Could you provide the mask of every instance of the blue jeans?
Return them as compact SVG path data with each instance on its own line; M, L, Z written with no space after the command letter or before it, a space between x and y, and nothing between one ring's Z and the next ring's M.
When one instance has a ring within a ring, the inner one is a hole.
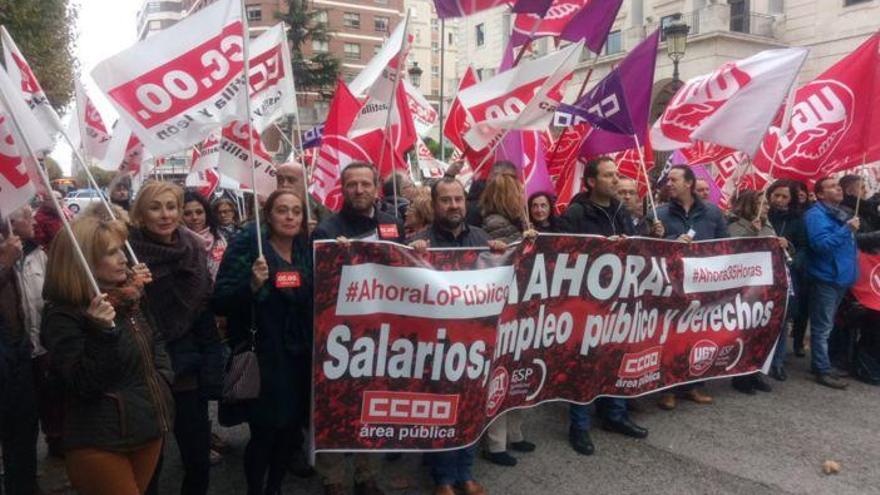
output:
M786 341L787 337L787 328L788 330L787 322L790 318L787 318L780 333L771 363L771 368L782 368L783 366L786 355L787 343Z
M625 399L615 398L601 398L596 400L596 405L598 414L608 421L621 421L628 417ZM589 430L591 425L590 405L586 405L570 404L569 412L570 420L570 428L577 430Z
M472 446L466 448L428 454L432 477L436 485L453 485L463 483L474 479L471 471L474 461L476 447Z
M820 374L828 374L831 369L831 365L828 353L828 339L833 328L835 315L840 304L848 289L833 284L813 279L810 291L811 368L813 373Z

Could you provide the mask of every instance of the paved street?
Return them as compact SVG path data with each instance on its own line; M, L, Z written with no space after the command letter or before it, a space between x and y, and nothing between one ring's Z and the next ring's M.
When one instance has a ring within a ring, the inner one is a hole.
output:
M849 390L841 392L814 385L807 373L807 359L789 358L790 379L781 385L773 381L774 393L746 397L730 388L728 379L714 382L707 388L717 397L715 406L699 406L684 401L674 413L658 410L651 399L639 399L640 411L633 418L651 430L648 440L634 440L596 430L592 435L598 451L593 457L579 457L567 445L564 405L549 404L527 412L525 426L527 438L538 444L538 452L521 456L516 468L500 468L481 460L476 465L476 476L492 494L526 495L537 494L559 495L588 493L765 494L792 493L849 495L880 492L880 389L851 380ZM234 428L221 433L231 442L232 450L212 472L211 494L242 494L246 492L240 460L246 441L246 428ZM394 463L383 462L383 484L390 494L430 493L430 482L419 456L409 455ZM176 494L180 471L173 441L167 452L161 493ZM285 494L320 494L318 478L305 480L289 476ZM829 458L841 464L840 475L822 475L822 463ZM391 486L407 483L408 488L392 490Z

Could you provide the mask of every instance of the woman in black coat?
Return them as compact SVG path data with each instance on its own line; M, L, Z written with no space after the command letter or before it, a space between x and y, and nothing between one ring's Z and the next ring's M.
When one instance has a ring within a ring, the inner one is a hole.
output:
M308 423L312 337L312 287L311 258L302 199L292 190L277 190L267 198L262 217L266 220L262 230L263 257L259 257L256 239L239 239L228 248L220 267L212 303L218 314L228 317L231 340L234 348L253 343L259 364L260 378L260 393L258 398L246 404L245 414L250 428L251 437L245 452L244 463L249 495L278 494L287 467L302 439L302 430Z

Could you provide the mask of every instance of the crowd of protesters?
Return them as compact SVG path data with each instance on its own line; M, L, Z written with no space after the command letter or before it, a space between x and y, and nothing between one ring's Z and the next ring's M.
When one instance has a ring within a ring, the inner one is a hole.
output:
M301 459L309 420L313 289L312 239L381 240L407 244L420 253L429 248L484 247L503 252L512 242L528 242L540 232L600 235L610 238L643 236L688 242L735 237L775 236L789 263L791 279L788 317L795 356L804 358L806 329L810 330L811 369L819 384L838 389L847 388L846 375L880 384L880 338L859 328L880 318L846 295L857 278L857 252L880 250L880 202L867 196L865 184L857 175L816 180L812 203L805 185L780 179L763 192L747 191L738 194L729 213L708 201L708 187L685 165L669 170L663 195L669 200L653 209L639 197L638 182L620 177L614 160L603 156L585 165L583 189L560 214L552 194L538 193L527 197L518 169L509 162L496 162L487 176L466 188L452 167L446 176L419 187L401 173L382 182L372 164L352 163L341 172L344 207L335 215L307 205L301 165L278 166L277 188L262 204L260 231L254 222L244 222L233 200L210 200L169 182L148 182L132 197L129 184L116 182L109 188L114 216L100 203L72 219L72 236L61 234L62 216L47 200L35 209L24 207L5 216L0 254L0 435L4 470L2 494L40 494L36 479L38 428L42 428L51 456L63 458L72 487L83 495L169 493L178 487L160 489L163 445L174 436L183 466L180 494L208 494L212 459L223 449L209 418L209 402L222 400L231 356L249 350L259 362L258 397L219 405L219 421L223 427L247 423L251 435L244 453L244 470L249 495L278 494L294 459ZM382 456L359 454L318 454L315 466L327 494L347 494L346 463L354 463L354 494L382 494L378 479ZM438 495L487 493L471 473L478 446L425 455ZM496 419L486 433L483 457L498 466L516 466L517 456L542 448L527 440L522 411L511 411ZM595 416L605 430L643 439L650 433L631 419L627 400L601 397L595 404ZM571 404L568 417L569 444L578 455L595 454L591 438L592 406ZM658 407L671 411L680 398L708 406L714 400L698 382L656 394ZM760 373L732 379L732 387L745 394L772 391ZM784 382L788 327L781 333L771 367L770 377ZM102 294L93 295L88 271L74 261L78 244ZM841 304L853 309L860 321L839 317Z

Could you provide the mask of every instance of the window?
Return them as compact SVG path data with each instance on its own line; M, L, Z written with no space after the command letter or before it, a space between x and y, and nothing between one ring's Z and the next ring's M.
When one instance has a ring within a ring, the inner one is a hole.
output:
M314 109L317 114L319 119L324 119L329 112L329 102L319 100L314 102Z
M374 56L378 54L381 50L382 46L380 45L374 45L373 48L373 54Z
M750 22L749 2L746 0L729 0L730 12L730 21L729 28L731 32L750 33Z
M644 0L633 0L631 6L631 11L630 15L632 27L640 27L644 22Z
M872 0L845 0L844 2L844 6L847 7L863 3L867 3L871 1Z
M382 33L387 33L388 31L390 20L388 17L380 16L374 16L374 31Z
M436 31L437 30L439 29L439 19L435 17L431 19L431 24L432 30Z
M247 5L246 8L247 20L251 22L262 21L262 11L261 6L257 5Z
M329 52L329 42L327 41L312 40L312 50L317 53L324 53Z
M431 69L431 73L433 77L439 77L440 73L440 67L437 65L433 65Z
M451 46L453 45L453 42L454 38L453 33L449 32L451 33L447 33L447 44Z
M149 13L157 12L161 11L162 7L161 2L149 2L146 7L145 11Z
M622 52L622 40L621 31L617 30L609 33L607 40L605 44L605 55L610 55Z
M475 30L476 46L483 46L485 43L485 27L483 23L482 23L475 26Z
M434 52L438 52L440 47L439 46L439 42L433 41L432 40L431 46L432 44L432 49Z
M162 29L162 25L161 21L157 20L153 20L149 22L149 29L154 31Z
M344 43L344 50L345 58L349 60L360 60L361 56L361 48L360 44L354 43Z
M355 29L360 29L360 14L356 13L345 12L343 15L343 23L344 27Z
M314 21L318 24L320 24L327 25L329 21L328 18L328 14L326 10L322 10L317 12L314 18Z
M483 78L483 69L481 68L475 70L478 80L482 80Z

